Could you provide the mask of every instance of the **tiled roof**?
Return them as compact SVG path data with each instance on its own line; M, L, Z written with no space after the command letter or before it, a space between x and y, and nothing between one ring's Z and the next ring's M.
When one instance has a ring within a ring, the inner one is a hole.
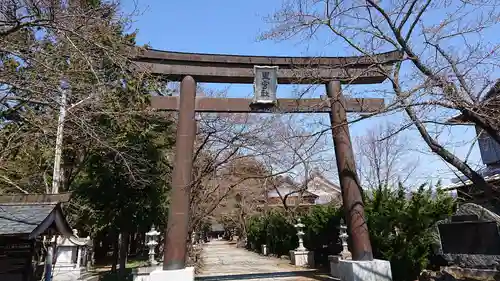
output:
M43 234L48 229L52 229L64 236L71 236L73 233L62 212L60 203L51 201L47 202L49 198L34 197L30 195L24 196L0 196L0 235L26 235L31 239Z
M478 171L484 178L487 182L494 182L500 180L500 167L498 166L487 166L487 167L483 169ZM452 179L452 184L449 185L443 188L446 190L449 190L473 184L471 183L473 182L464 176L458 178Z
M288 177L278 177L274 185L276 187L270 190L267 195L270 198L275 198L287 195L285 194L295 193L299 190L304 189L302 192L302 196L319 197L331 197L341 192L340 187L330 181L319 172L319 170L314 170L311 174L308 180L307 180L302 183L295 182L292 178ZM305 183L307 185L306 189L303 188Z
M318 196L306 190L299 191L301 190L297 189L294 189L286 187L279 187L269 191L267 196L270 198L276 198L284 196L288 194L291 194L288 196L297 196L301 193L302 193L302 197L310 196L314 197Z
M33 232L37 226L41 224L50 214L55 208L56 204L0 204L0 235L19 234L29 234Z

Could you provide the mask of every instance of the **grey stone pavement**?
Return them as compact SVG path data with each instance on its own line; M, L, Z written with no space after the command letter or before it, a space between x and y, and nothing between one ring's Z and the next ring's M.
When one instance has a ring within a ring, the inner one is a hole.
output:
M320 275L305 268L297 267L291 265L289 260L263 256L245 249L237 248L235 244L227 241L212 241L204 245L202 254L204 265L197 276L197 280L205 280L209 281L216 280L261 280L269 281L273 280L286 281L301 281L324 280L335 280L324 275Z

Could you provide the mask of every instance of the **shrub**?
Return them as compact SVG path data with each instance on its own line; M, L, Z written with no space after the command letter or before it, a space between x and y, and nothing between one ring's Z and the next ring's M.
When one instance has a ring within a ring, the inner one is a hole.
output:
M315 257L315 263L318 265L329 266L328 259L328 255L335 253L339 253L342 249L339 239L339 230L340 220L342 216L342 211L338 206L330 205L319 205L312 208L300 218L305 225L305 229L304 244L307 249L314 251Z
M262 244L267 244L270 253L278 255L283 255L288 254L289 250L296 248L297 242L296 231L283 211L276 210L271 212L264 216L257 216L251 217L247 224L247 237L248 241L247 246L253 250L257 250L260 251Z
M266 243L268 247L270 252L279 256L284 255L288 255L290 250L296 248L298 244L298 238L296 235L296 230L291 222L291 219L285 215L285 213L281 211L271 212L267 217L266 225Z
M421 271L428 266L433 241L431 227L438 221L450 216L454 212L455 203L453 199L438 188L433 195L432 188L423 185L409 195L403 186L399 185L396 189L392 188L381 188L374 191L365 197L365 208L372 246L375 258L390 260L394 281L400 281L415 280ZM304 245L310 250L314 251L317 264L327 265L327 255L332 254L337 254L342 250L338 239L340 219L343 215L341 209L334 206L323 205L315 206L299 217L305 225ZM278 255L288 254L289 250L296 248L297 244L296 230L293 226L295 220L288 216L282 211L273 211L266 215L254 216L248 222L248 242L253 245L259 251L262 244L267 244L269 249L270 253Z
M247 223L247 229L248 247L259 251L262 244L267 244L270 254L281 255L288 255L290 250L295 249L298 245L297 231L294 226L296 220L281 210L274 210L266 215L255 216L249 219ZM338 229L340 218L340 211L338 207L326 205L319 205L312 208L307 212L299 217L305 225L304 243L306 248L315 252L315 259L318 264L326 264L328 254L340 252L341 248L338 239Z
M411 198L407 198L408 194L401 184L397 189L381 188L375 191L370 198L366 198L365 202L368 225L374 256L381 259L390 260L393 278L398 281L415 280L421 271L428 266L433 241L431 228L436 222L449 216L453 213L455 202L452 198L438 188L433 196L431 188L423 185L411 194Z

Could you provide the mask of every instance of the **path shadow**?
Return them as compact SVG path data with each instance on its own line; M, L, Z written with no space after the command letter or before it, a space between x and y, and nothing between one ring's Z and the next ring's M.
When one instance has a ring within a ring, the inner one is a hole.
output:
M309 278L313 280L324 281L328 281L341 280L328 275L330 274L318 272L317 271L315 272L301 272L303 273L297 276L300 277L305 277Z
M195 280L200 281L206 281L225 280L223 281L232 280L240 280L272 278L295 277L299 278L304 276L313 280L323 281L327 281L340 280L329 276L325 273L314 270L309 270L307 271L294 271L280 272L260 273L238 274L225 275L209 276L201 276L195 277Z

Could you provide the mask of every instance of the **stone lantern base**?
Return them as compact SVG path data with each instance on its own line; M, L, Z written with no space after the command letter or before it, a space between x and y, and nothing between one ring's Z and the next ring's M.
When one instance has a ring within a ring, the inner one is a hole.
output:
M291 262L293 265L305 267L314 267L314 252L312 251L303 251L291 250L290 252L290 256Z

